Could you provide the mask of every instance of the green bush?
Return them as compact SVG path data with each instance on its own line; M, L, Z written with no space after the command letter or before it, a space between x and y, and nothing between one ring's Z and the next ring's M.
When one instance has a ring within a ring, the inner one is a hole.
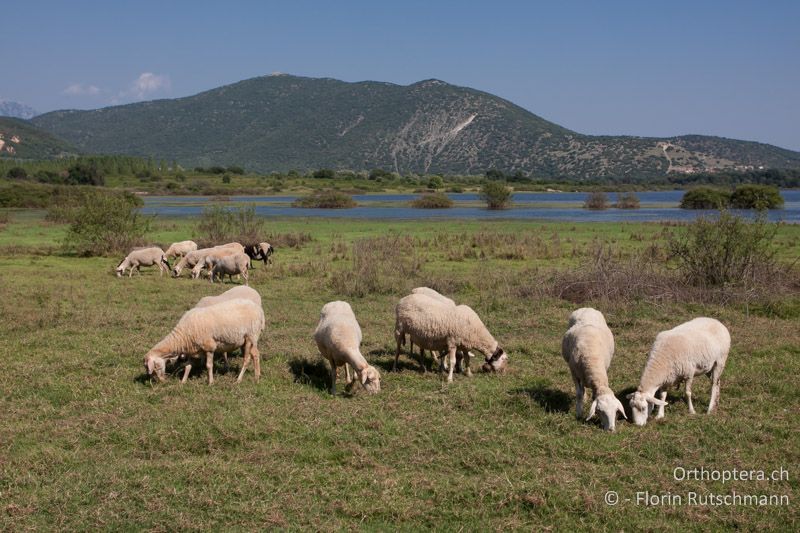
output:
M673 235L669 241L669 249L685 279L694 285L703 286L717 286L753 282L759 276L769 276L769 272L773 271L775 251L771 245L779 226L768 222L762 214L752 222L722 209L718 218L701 217L692 223L683 234Z
M625 193L618 193L617 197L617 201L613 207L621 209L636 209L640 208L640 202L638 198L635 193L631 192Z
M330 190L316 191L310 195L298 198L292 203L292 207L317 208L351 208L357 205L355 201L348 194L338 191Z
M89 163L77 163L68 168L68 175L65 183L71 184L86 185L100 186L105 184L105 180L103 174L95 164Z
M427 183L427 187L430 189L441 189L444 185L444 181L442 177L438 175L435 175L430 177Z
M481 188L480 195L481 199L485 201L489 209L504 209L510 206L511 202L511 191L503 182L497 181L486 181Z
M422 194L411 202L412 207L417 208L426 208L430 209L443 208L451 208L453 205L453 200L449 198L446 194L439 192L431 193Z
M265 233L264 219L257 216L254 206L250 205L237 208L230 208L223 206L215 205L203 209L197 228L200 244L208 246L223 244L229 242L252 243L261 242Z
M9 169L6 176L11 179L25 179L28 177L27 173L25 169L21 167L14 167Z
M72 220L63 244L67 250L82 256L90 256L107 255L113 253L126 253L135 246L141 244L142 238L149 229L150 219L139 214L138 210L142 203L141 200L129 194L103 193L87 193L79 200L70 216Z
M316 179L333 179L337 176L334 171L330 169L320 169L312 173L312 177Z
M222 182L225 184L229 184L231 181L231 177L230 175L226 173L227 174L223 174L222 178Z
M605 192L600 191L596 191L589 194L586 199L583 207L587 209L598 210L603 210L608 208L609 206L608 198Z
M227 166L227 171L233 174L242 175L245 173L244 168L243 168L239 166L229 166L228 168Z
M777 209L783 206L784 201L777 187L766 185L747 184L738 186L730 196L730 204L732 208L743 209Z
M680 203L680 208L687 209L716 209L725 208L729 205L730 199L730 193L723 190L706 187L698 187L685 192Z

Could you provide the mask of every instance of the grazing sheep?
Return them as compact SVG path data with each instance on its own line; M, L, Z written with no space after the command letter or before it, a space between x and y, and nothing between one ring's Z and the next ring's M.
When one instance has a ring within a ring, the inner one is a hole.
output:
M454 301L435 290L428 287L417 287L411 290L411 294L422 294L454 306L456 305ZM432 359L439 365L444 365L445 369L449 368L447 358L440 358L439 354L435 351L430 351ZM458 349L456 359L456 372L461 373L463 360L465 354ZM420 349L420 363L425 373L426 370L424 359L424 350ZM412 355L414 352L414 346L412 341L409 351ZM471 371L466 364L466 374L471 377ZM468 357L474 357L473 353L467 353ZM406 343L404 339L403 344Z
M691 414L695 414L692 402L691 386L695 375L706 374L711 378L712 386L707 413L712 413L718 403L720 391L720 377L724 369L728 355L731 341L729 332L723 324L713 318L701 317L682 324L670 330L659 332L651 349L637 390L627 396L630 400L634 424L642 426L646 424L648 416L654 405L658 406L657 419L664 417L664 408L666 404L667 388L685 381L688 407ZM655 393L660 390L660 399L655 398Z
M166 361L183 356L194 357L205 356L209 384L213 384L213 354L218 351L232 351L240 347L245 358L237 382L241 382L250 359L253 359L256 381L260 376L260 355L257 348L259 337L265 326L264 314L262 308L249 300L239 298L222 302L206 307L192 309L186 312L172 331L144 356L144 363L147 373L160 381L164 380ZM185 371L182 383L186 380L189 371Z
M399 358L401 345L405 340L405 334L409 335L412 342L424 349L448 352L450 366L447 381L452 382L457 350L469 351L474 348L484 354L486 361L483 367L483 371L505 371L508 357L473 310L465 305L452 306L447 303L422 294L412 294L401 299L396 306L396 319L395 336L397 347L394 368ZM468 369L469 357L463 359Z
M249 259L247 255L243 253L238 253L227 255L219 255L211 254L206 257L206 264L209 269L210 275L210 282L213 283L215 276L219 276L220 281L224 281L224 275L228 275L231 281L234 280L232 276L241 274L245 281L246 286L249 284L248 270Z
M203 270L206 269L210 276L211 268L213 265L211 258L217 258L229 255L239 254L238 250L231 248L214 248L203 257L192 269L190 278L195 279L199 278Z
M336 381L337 367L344 365L348 384L352 382L348 367L352 367L362 386L370 393L374 394L380 392L380 374L377 369L367 363L360 351L360 346L362 339L361 329L349 304L342 301L332 301L323 306L320 315L320 320L314 334L314 339L322 356L329 361L331 368L331 386L330 391L332 395L336 394Z
M239 298L249 300L261 308L261 298L259 293L254 289L244 286L238 286L228 290L221 294L216 296L208 296L201 298L199 302L194 306L197 308L208 307L226 301ZM227 372L228 368L228 351L222 351L225 371ZM191 369L191 365L188 365L185 370L185 377Z
M252 259L263 260L265 265L272 262L271 256L274 252L274 247L268 243L264 242L256 244L250 244L245 247L244 251L251 260L250 267L252 267Z
M166 251L165 254L167 258L174 257L181 257L192 251L198 250L197 244L193 241L187 240L184 241L172 243Z
M163 250L158 247L150 247L136 249L129 253L116 267L116 273L117 277L121 277L126 269L129 269L129 277L131 277L134 270L140 273L140 267L157 265L160 272L160 276L163 276L164 270L169 271L169 264Z
M569 366L576 391L576 417L580 420L583 416L583 403L585 390L588 386L593 394L593 400L586 420L590 419L597 411L601 420L601 424L604 430L614 431L617 412L621 413L626 418L623 406L609 387L607 374L614 352L614 338L601 312L591 308L581 308L572 313L569 318L569 327L562 340L562 356Z
M179 277L184 268L193 268L207 256L210 253L215 250L226 248L234 249L240 252L243 252L243 247L241 244L233 242L218 246L196 250L188 253L184 256L181 259L172 270L172 275L175 277Z

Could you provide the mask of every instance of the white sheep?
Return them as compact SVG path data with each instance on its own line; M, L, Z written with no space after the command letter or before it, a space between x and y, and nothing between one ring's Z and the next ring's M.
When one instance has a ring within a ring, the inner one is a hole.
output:
M438 300L444 303L454 306L456 305L455 301L450 298L443 295L434 289L427 287L417 287L412 289L411 294L422 294ZM431 356L437 364L444 365L445 369L449 368L447 358L440 358L439 354L435 351L431 351ZM460 373L464 354L460 349L457 353L456 371ZM424 371L426 371L424 360L424 350L420 349L420 363ZM409 351L412 355L414 352L414 346L412 341ZM471 371L466 364L466 369L467 375L471 375ZM467 357L474 357L473 353L468 353ZM405 340L402 341L404 345Z
M247 286L249 283L248 269L249 261L249 257L243 253L229 254L220 255L212 254L207 256L205 260L210 276L210 282L213 283L215 276L219 276L220 281L224 281L224 276L228 275L231 280L233 275L241 275L244 279Z
M191 309L184 314L171 332L151 349L144 357L144 363L147 373L160 381L164 380L166 362L183 356L194 357L205 356L209 384L213 384L213 356L216 351L230 351L240 348L245 357L237 382L241 382L250 359L253 359L256 381L260 376L260 355L257 348L258 341L265 324L263 309L249 300L239 298L222 302L206 307ZM185 371L182 383L186 380L189 371Z
M198 250L197 244L193 241L187 240L183 241L172 243L166 251L165 254L167 258L176 257L181 257L192 251Z
M157 265L161 276L163 276L164 271L169 271L169 264L163 250L158 247L150 247L146 248L138 248L129 253L116 267L116 273L117 277L121 277L126 269L129 269L129 277L131 277L134 270L140 273L140 267Z
M198 262L202 261L207 255L215 250L226 248L234 249L240 252L243 252L244 248L241 244L234 242L213 247L196 250L188 253L182 257L172 270L173 277L179 277L184 268L192 268L196 266Z
M695 414L692 402L691 386L695 376L705 374L710 377L712 384L707 413L712 413L718 403L720 391L720 377L724 369L729 352L731 340L729 332L723 324L712 318L700 317L658 334L648 356L637 390L629 395L634 424L642 426L646 424L648 416L654 405L659 407L656 418L663 418L668 388L685 381L688 407L691 414ZM660 399L655 398L655 393L660 390Z
M610 365L614 352L614 338L601 312L591 308L581 308L571 314L568 321L569 327L562 340L562 356L569 366L576 392L576 417L580 420L583 416L583 405L585 389L590 388L594 396L586 421L598 412L604 430L615 431L616 416L618 412L626 418L623 406L614 394L608 383L607 371Z
M221 247L223 248L212 248L203 258L198 261L191 271L191 278L196 279L200 277L201 273L205 268L210 275L211 267L213 266L212 257L216 258L228 255L232 255L240 253L240 252L233 248Z
M199 308L206 307L230 300L239 298L249 300L260 307L262 306L260 294L255 290L246 286L238 286L230 289L219 295L213 296L207 296L200 299L194 308ZM228 367L228 351L222 351L225 370L227 373ZM187 365L184 374L184 382L186 377L191 369L191 365Z
M486 361L483 367L484 371L505 371L508 357L474 311L466 305L453 306L423 294L411 294L401 299L396 306L396 316L395 337L397 345L395 369L399 358L401 345L405 340L405 334L409 335L412 342L424 349L433 350L448 354L450 366L447 381L452 382L457 350L469 351L474 348L484 354ZM469 368L469 357L463 359Z
M362 336L361 330L351 307L347 302L339 301L326 303L322 308L318 325L314 333L314 339L322 356L329 361L331 368L331 386L330 391L332 395L336 395L336 381L337 367L344 365L348 384L352 383L349 368L353 369L361 384L367 391L374 394L380 392L380 374L377 369L367 363L360 351Z

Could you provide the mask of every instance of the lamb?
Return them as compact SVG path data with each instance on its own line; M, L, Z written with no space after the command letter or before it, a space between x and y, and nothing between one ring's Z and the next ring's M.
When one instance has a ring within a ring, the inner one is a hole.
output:
M252 259L263 260L265 265L272 262L271 256L274 252L274 247L268 243L264 242L254 244L245 245L244 251L251 260L250 265L252 268Z
M117 277L121 277L126 269L129 269L129 279L134 271L140 272L140 267L157 265L160 272L160 276L163 276L164 270L169 271L169 264L163 250L158 247L150 247L136 249L129 253L116 267L116 273Z
M412 342L424 349L448 352L450 366L447 381L452 382L457 350L467 351L475 349L483 353L486 359L483 370L488 372L493 371L501 372L505 370L508 357L474 311L466 305L451 306L447 303L422 294L412 294L401 299L397 304L395 334L397 345L395 368L400 354L400 347L408 333ZM468 368L469 362L468 356L465 361Z
M318 325L314 333L314 339L322 356L329 361L331 368L331 383L330 394L335 395L336 389L337 366L345 366L346 377L348 384L352 383L349 368L352 367L361 384L369 393L374 394L380 392L380 374L377 369L367 363L360 351L362 336L360 327L350 305L343 301L334 301L325 304L322 308Z
M685 381L688 407L691 414L696 414L692 402L691 386L695 375L706 374L711 378L712 386L707 413L712 413L718 404L720 389L720 377L724 369L729 352L731 340L729 332L723 324L712 318L700 317L658 334L648 356L637 390L627 396L630 400L634 424L641 426L646 424L648 416L654 405L658 407L657 419L664 417L664 408L666 404L667 388ZM660 390L660 399L655 398L655 393Z
M224 275L228 275L232 282L232 276L241 274L245 281L246 286L249 284L248 270L249 258L244 253L237 253L228 255L216 255L212 254L206 257L206 264L209 269L211 283L213 283L215 276L220 275L220 282L224 280Z
M614 431L617 411L627 419L623 406L609 387L607 374L614 352L614 338L601 312L591 308L581 308L571 314L568 321L569 327L562 340L562 356L569 366L576 392L576 417L580 420L583 416L583 403L585 390L587 386L592 390L593 400L586 420L590 420L597 410L604 430Z
M209 248L205 248L189 252L184 256L181 259L172 270L172 275L175 277L179 277L184 268L191 268L195 267L197 263L201 261L210 253L215 250L226 248L234 249L240 252L243 252L243 246L237 242L227 243L227 244Z
M193 241L188 240L172 243L166 251L165 254L167 258L174 257L182 257L188 253L197 250L198 248L197 244Z
M237 298L206 307L192 309L186 312L172 331L151 349L144 357L144 364L148 375L164 382L166 361L176 359L184 355L191 357L199 357L205 355L209 386L213 381L213 356L216 351L231 351L241 347L245 359L236 383L241 382L251 358L254 362L254 369L256 380L260 379L260 355L257 348L258 340L265 326L265 320L262 308L250 300ZM185 371L182 383L186 381L189 371Z

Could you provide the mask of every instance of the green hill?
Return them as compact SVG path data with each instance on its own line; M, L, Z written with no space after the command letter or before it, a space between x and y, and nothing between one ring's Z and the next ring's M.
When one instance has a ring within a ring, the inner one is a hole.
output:
M50 133L39 128L25 120L8 117L0 117L0 159L14 158L23 159L48 159L77 153L75 148L55 137Z
M589 136L570 131L494 95L432 79L406 86L377 82L348 83L336 80L274 75L245 80L185 98L151 101L88 111L58 111L36 116L31 122L68 141L84 152L132 155L175 160L185 166L242 165L251 170L265 171L330 167L360 170L378 167L403 172L483 173L488 167L546 177L588 178L593 177L646 178L679 172L751 167L800 168L800 153L768 145L711 137L689 136L666 139L611 136Z

